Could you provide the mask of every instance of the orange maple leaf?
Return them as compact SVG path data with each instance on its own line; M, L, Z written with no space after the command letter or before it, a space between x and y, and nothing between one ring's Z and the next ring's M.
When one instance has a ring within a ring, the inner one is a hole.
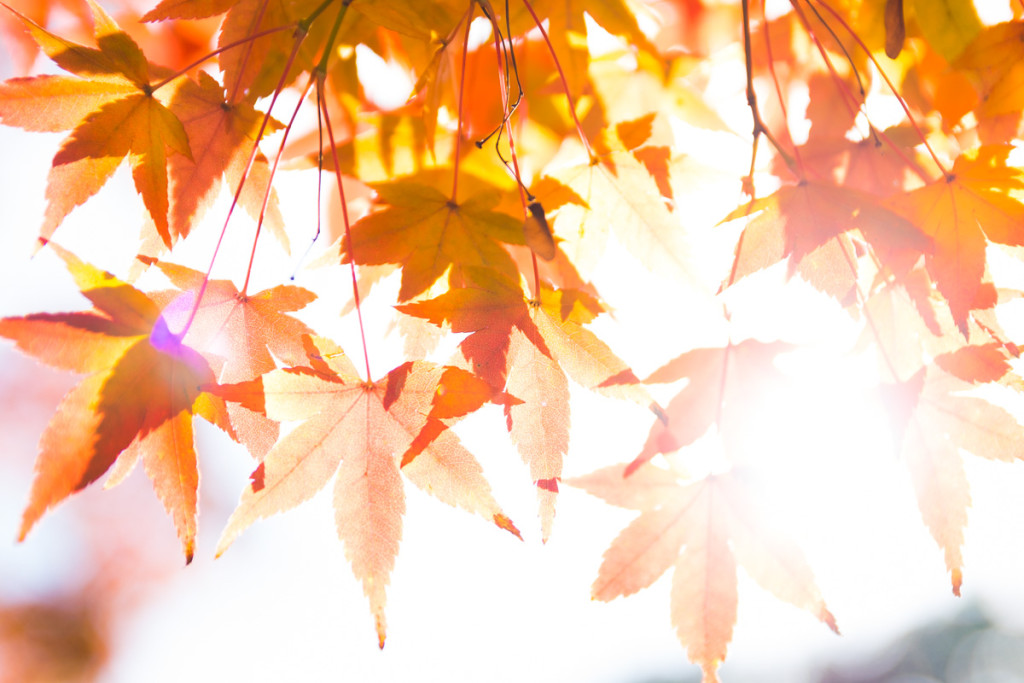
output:
M170 333L157 305L143 293L50 243L67 265L77 285L96 308L87 312L40 314L0 320L0 335L13 339L22 350L52 365L90 374L68 393L41 437L35 480L19 534L23 540L38 519L48 510L97 479L117 463L107 486L120 482L140 457L159 497L173 520L188 562L193 557L196 536L198 472L192 432L192 415L200 415L233 435L223 400L199 389L214 382L213 374L205 360Z
M502 389L517 400L504 402L509 434L527 465L538 492L543 539L548 539L553 524L557 484L568 448L569 398L567 375L587 388L635 401L661 415L661 410L626 365L605 343L584 326L603 309L593 296L574 290L553 290L543 285L539 300L527 300L520 286L494 270L466 268L467 287L453 289L433 299L397 306L400 311L426 319L438 325L449 323L453 332L472 332L459 346L468 367L496 389Z
M904 218L880 206L866 194L829 184L803 181L796 185L783 187L771 196L757 200L733 212L723 220L732 220L757 212L745 227L737 246L729 284L789 257L789 275L799 271L813 286L843 301L856 284L857 274L853 262L855 250L843 233L858 228L883 262L890 253L903 251L924 252L930 249L930 239Z
M189 141L182 123L158 98L150 83L153 70L138 46L94 0L90 0L98 49L76 44L52 34L28 18L18 15L46 54L61 68L84 78L43 76L9 81L0 86L0 121L32 130L58 131L74 127L54 158L47 185L47 208L41 232L42 238L49 238L71 209L86 201L104 185L126 155L130 159L134 183L167 247L174 241L168 225L167 149L191 158Z
M515 263L502 244L524 244L523 220L495 210L500 200L500 190L482 181L473 182L467 199L456 202L434 185L437 174L372 184L384 209L368 215L353 225L351 250L358 264L403 264L399 301L406 301L425 291L451 268L450 278L458 282L466 268L492 268L510 278L518 277ZM343 263L349 260L349 246L343 246ZM471 179L462 173L460 183L464 188Z
M627 466L619 465L566 481L616 505L641 511L639 516L622 531L607 550L592 589L593 598L604 601L627 596L651 585L671 567L675 567L671 591L671 616L680 642L686 647L689 659L701 667L706 683L718 682L716 670L725 658L738 611L737 563L759 584L779 598L808 611L838 633L835 620L823 601L807 562L797 544L767 522L767 516L751 504L752 497L736 473L709 476L699 480L679 480L673 472L649 465L627 476Z
M302 342L303 335L313 335L312 329L287 313L303 308L315 299L314 294L300 287L281 285L254 294L240 293L232 282L225 280L209 280L194 318L181 340L203 356L215 371L219 382L228 383L252 380L276 368L275 358L285 365L299 364L306 360L306 350ZM161 271L184 293L163 294L159 296L170 326L183 325L206 276L202 272L167 262L155 262ZM262 458L277 439L279 425L260 413L237 403L228 403L228 412L237 435L255 458ZM143 262L152 263L152 259L140 258Z
M1007 165L1007 157L1011 148L1007 145L993 145L980 148L958 157L950 174L916 190L893 196L887 204L916 225L934 241L934 251L926 258L927 268L939 291L947 301L954 320L964 336L968 334L967 317L975 306L984 273L986 240L1003 244L1017 246L1024 244L1024 204L1011 194L1024 188L1024 180L1019 169Z
M982 119L1008 114L1019 115L1024 108L1024 98L1020 89L1024 81L1024 49L1021 44L1024 39L1024 22L1014 21L985 27L955 61L957 67L973 72L980 82L982 98L977 110L978 117Z
M428 320L437 325L449 324L453 333L472 333L462 341L459 348L471 371L499 390L506 385L509 340L513 328L518 328L536 344L544 345L539 332L530 317L527 300L517 278L511 278L501 272L484 268L467 268L463 272L464 286L452 289L432 299L404 304L395 307L401 312Z
M301 309L315 300L316 295L306 289L292 285L281 285L252 294L240 292L232 282L227 280L209 280L193 321L182 339L194 349L204 354L219 373L218 380L225 383L239 382L254 379L277 367L274 356L287 365L299 364L308 359L302 336L314 334L309 327L287 313ZM177 314L188 313L205 278L202 272L169 262L158 261L154 264L187 296L176 296L172 306ZM153 259L142 259L153 264Z
M555 502L563 460L568 448L569 396L567 379L548 348L534 320L533 305L527 301L519 284L494 270L476 268L465 271L468 287L453 289L433 299L397 306L400 311L426 319L438 325L449 322L453 332L472 332L458 347L468 367L497 390L505 390L518 401L505 403L507 428L523 459L530 468L530 475L537 488L543 539L549 537L554 518Z
M169 160L170 180L170 196L169 221L171 234L185 237L216 197L223 176L232 190L240 186L244 174L245 181L238 202L256 219L263 212L264 223L287 250L288 245L276 193L271 193L264 212L264 198L270 185L270 169L266 156L258 152L246 175L246 166L264 115L245 102L227 103L224 89L212 77L200 71L197 83L185 78L176 90L169 105L183 125L193 150L192 156L173 155ZM270 120L267 131L275 130L280 124Z
M308 337L310 366L275 370L254 381L225 387L227 397L263 405L267 416L279 420L302 420L301 424L277 442L258 467L222 535L217 552L221 555L238 535L254 521L291 508L312 497L334 477L337 530L356 577L361 581L375 620L379 644L383 647L386 630L384 611L387 587L401 538L405 501L398 460L425 424L429 406L444 370L424 362L401 365L379 382L362 381L346 355L329 340ZM478 513L518 536L518 532L494 501L478 464L449 430L430 443L403 471L417 485L450 504Z

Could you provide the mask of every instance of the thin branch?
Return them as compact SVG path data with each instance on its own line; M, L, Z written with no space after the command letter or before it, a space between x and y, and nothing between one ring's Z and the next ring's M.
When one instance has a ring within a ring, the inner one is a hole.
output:
M255 140L244 170L240 179L212 255L211 260L184 327L177 335L179 340L184 338L193 323L208 285L211 273L224 240L231 217L235 208L239 202L240 196L259 150L259 144L262 139L271 118L272 112L278 98L284 87L287 75L293 64L306 33L301 31L301 27L296 33L296 38L274 93L256 136Z
M588 156L592 161L596 158L576 112L576 105L563 69L551 42L547 32L529 0L522 0L523 4L531 15L545 42L552 57L559 75L567 101L569 111L575 124L579 137L587 152Z
M467 60L470 29L476 4L475 0L471 0L466 14L462 20L465 24L460 79L458 95L458 120L453 159L453 181L450 201L453 205L457 205L457 195L461 146L463 135L463 106L465 98L465 79L467 67Z
M300 28L300 23L292 23L264 30L241 39L232 42L217 49L198 59L171 75L154 84L151 84L149 90L152 93L176 79L185 75L191 70L206 61L219 54L244 44L249 43L263 37L279 32L289 30L295 30Z
M285 128L280 144L272 165L261 205L246 275L240 295L244 297L247 293L255 257L257 245L261 234L266 212L272 192L272 184L289 135L293 127L296 118L306 96L314 81L312 75L296 104L291 117Z
M836 10L823 0L816 0L823 8L829 11L859 45L874 65L903 109L908 119L943 176L950 178L950 173L929 144L926 137L910 111L907 104L878 62L870 50ZM795 6L796 0L791 0Z

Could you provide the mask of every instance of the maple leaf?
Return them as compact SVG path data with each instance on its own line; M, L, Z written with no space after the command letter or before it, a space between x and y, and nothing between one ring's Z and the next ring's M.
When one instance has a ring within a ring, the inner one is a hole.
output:
M844 188L856 190L876 196L887 196L902 189L912 167L909 161L889 145L883 143L883 137L901 148L913 146L918 139L912 127L908 125L893 126L882 131L869 130L866 136L856 124L855 112L835 106L835 81L826 74L816 74L808 80L809 100L806 116L810 124L807 140L800 148L800 157L808 178L831 180ZM783 158L777 156L773 164L780 178L788 175L789 171Z
M544 542L550 537L555 515L555 504L564 458L568 451L570 419L568 382L564 372L546 347L539 347L520 330L513 327L509 339L506 391L522 402L505 406L505 413L510 437L530 470L530 476L537 489L542 535Z
M475 183L469 198L456 202L432 184L433 175L372 184L384 209L368 215L353 225L351 253L358 264L403 264L399 301L406 301L425 291L451 267L450 279L463 278L465 269L472 267L491 268L510 278L518 276L515 263L502 244L524 244L522 220L494 210L500 200L500 190L482 181ZM352 258L345 243L342 263Z
M471 371L498 389L504 387L507 375L507 353L512 329L517 328L533 340L535 344L544 345L539 332L530 317L527 300L517 279L510 278L498 271L482 268L465 268L465 286L451 289L435 298L396 306L398 311L428 320L438 326L449 324L453 333L472 333L462 341L459 348Z
M566 377L553 357L533 319L532 306L526 299L519 284L492 269L466 269L468 286L451 290L433 299L397 306L399 311L429 320L438 325L449 323L453 332L472 332L459 346L468 367L496 390L504 390L518 400L505 403L507 427L514 443L527 464L539 498L543 539L549 538L554 516L554 507L563 460L568 448L568 387Z
M631 151L644 142L641 136L636 136L629 122L622 122L613 131L605 131L593 157L582 164L553 171L539 181L535 193L545 207L561 206L552 224L556 234L565 241L562 247L578 267L585 270L593 267L606 245L609 233L613 230L621 243L655 272L701 289L693 256L694 250L678 215L670 211L648 168Z
M188 562L193 558L196 532L198 472L193 440L192 415L200 415L232 435L223 401L198 387L214 383L213 373L204 359L169 332L156 304L144 294L50 242L50 246L64 260L78 287L96 308L86 312L39 314L0 320L0 335L13 339L21 350L55 366L89 374L64 399L41 437L35 480L19 534L22 540L46 511L96 480L117 463L112 480L119 481L140 457L157 493L174 522Z
M790 275L798 271L814 286L842 301L856 284L856 273L853 266L854 250L848 240L834 241L850 230L859 229L882 260L894 251L926 252L931 247L929 238L902 217L878 205L867 195L834 185L805 181L796 185L783 187L771 196L753 201L747 206L738 208L723 220L728 221L757 212L746 226L737 245L732 272L727 285L789 257Z
M246 167L264 115L245 102L227 103L223 88L205 72L200 72L197 83L186 79L175 92L169 106L181 121L194 151L191 156L174 155L169 159L170 179L170 200L169 227L171 234L186 236L217 196L223 175L231 189L237 188L245 180L239 199L240 204L256 219L264 212L263 222L287 250L288 244L276 193L271 192L265 211L263 203L270 184L270 168L265 156L259 151L246 175ZM271 120L268 132L279 126Z
M195 315L182 341L203 355L215 370L220 383L235 383L254 379L276 368L275 357L285 364L299 364L306 360L306 350L302 341L303 335L313 335L312 329L287 313L303 308L315 299L314 294L300 287L283 285L253 294L239 292L232 282L225 280L209 280ZM235 432L254 457L262 458L278 437L278 424L260 413L230 402L227 407ZM206 279L203 273L176 264L155 262L160 269L183 293L166 302L165 315L171 325L183 324L193 306L194 299ZM145 262L153 263L152 259L139 258Z
M195 316L183 338L191 347L209 356L211 363L219 367L219 382L234 383L254 379L276 368L274 356L286 364L298 364L307 360L307 351L301 338L314 334L309 327L287 313L299 310L315 300L316 296L306 289L292 285L281 285L253 294L242 292L229 280L209 280ZM193 305L194 297L206 279L204 273L173 263L143 259L156 265L187 296L174 298L173 309L178 313L187 313Z
M957 159L950 174L921 188L890 198L887 205L916 225L934 241L934 251L926 257L927 268L939 291L947 301L955 322L963 335L967 337L967 318L975 303L984 272L986 239L1002 244L1018 246L1024 244L1024 206L1012 193L1024 187L1020 170L1006 165L1010 147L993 145L980 148Z
M130 159L134 182L166 246L173 242L168 222L167 150L191 158L188 136L180 121L158 98L151 85L151 68L139 47L94 0L90 0L98 49L79 45L56 36L26 17L18 15L46 54L60 67L83 78L45 76L7 81L0 90L0 121L32 130L63 130L73 124L73 130L54 157L47 185L47 209L40 235L48 239L71 210L98 192L127 155ZM73 118L84 114L76 123Z
M1021 47L1021 39L1024 34L1024 22L1014 21L983 28L976 38L960 55L955 62L956 66L966 71L977 83L982 98L976 109L981 136L984 141L993 135L987 128L1004 116L1016 122L1024 109L1024 98L1021 94L1021 86L1024 81L1024 67L1021 63L1024 52Z
M782 342L765 343L752 339L724 347L692 349L670 361L647 377L643 382L672 382L686 377L688 384L667 404L663 420L655 422L639 455L627 466L626 474L631 475L657 454L671 452L691 444L717 423L719 433L728 445L735 439L740 439L749 430L744 424L752 422L762 402L785 379L772 364L776 355L793 350L795 346ZM740 448L737 444L728 450L738 454Z
M1009 412L987 400L962 394L973 385L937 369L944 365L963 372L965 356L961 352L946 355L939 366L927 366L904 382L882 386L883 395L895 408L895 432L911 476L922 517L931 534L943 551L954 594L959 595L962 582L962 548L970 498L970 489L959 450L963 449L979 457L1007 462L1024 459L1024 428ZM983 365L971 363L972 368L981 371L974 381L981 381L996 374L992 371L1002 366L1004 376L1008 367L992 363L990 359ZM975 358L989 356L983 350L969 352Z
M517 400L504 402L509 434L530 470L531 477L538 489L543 539L549 538L554 516L554 507L563 461L568 449L569 411L567 375L586 388L635 401L662 416L660 409L623 360L585 326L603 309L594 297L574 289L553 290L543 285L539 300L527 300L519 285L487 269L467 269L467 287L453 289L433 299L397 306L399 311L426 319L437 325L449 323L453 332L472 332L460 345L460 351L470 369L496 389L502 389Z
M329 340L308 337L310 366L275 370L254 381L224 387L225 397L262 405L268 417L279 420L301 420L301 424L277 442L258 467L222 535L217 552L219 556L242 531L258 519L286 510L314 496L333 476L337 531L356 577L362 582L376 625L379 644L383 647L386 632L385 607L387 585L400 544L405 501L398 460L423 428L443 370L424 362L401 365L379 382L362 381L346 355ZM407 467L411 481L450 504L460 506L493 520L499 527L519 533L494 502L478 464L449 430L430 443Z
M801 550L793 541L769 524L767 515L750 503L751 496L737 471L696 480L678 480L674 472L648 465L627 476L629 466L617 465L565 482L603 498L607 503L641 511L639 516L620 533L605 552L591 595L601 601L627 596L651 585L671 567L675 568L671 591L671 615L679 640L686 647L689 659L701 667L706 682L718 681L716 670L725 657L735 621L738 600L737 565L742 565L752 579L779 598L811 613L838 633L835 619L826 607Z

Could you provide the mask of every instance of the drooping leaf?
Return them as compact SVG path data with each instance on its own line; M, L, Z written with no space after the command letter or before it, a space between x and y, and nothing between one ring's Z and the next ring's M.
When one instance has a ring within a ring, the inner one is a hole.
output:
M35 480L19 534L22 540L46 511L96 480L117 463L119 481L140 457L157 493L174 522L188 562L193 557L196 536L198 472L192 432L192 415L200 415L231 433L223 400L199 389L215 382L207 361L169 332L157 306L143 293L50 243L64 260L81 291L96 306L91 312L59 314L39 314L0 320L0 335L14 340L21 349L48 363L90 374L66 396L41 438Z
M458 347L469 368L497 390L503 390L516 400L504 402L508 429L538 488L543 538L548 539L554 515L554 503L563 462L568 449L569 405L567 375L590 389L633 400L661 415L660 409L627 366L598 337L585 327L602 309L596 299L579 291L542 288L540 300L526 300L521 288L492 270L466 269L471 287L450 290L434 299L402 305L397 309L438 324L449 323L453 332L472 332Z
M641 510L640 515L618 535L606 552L591 594L602 602L634 593L651 585L671 567L675 567L671 592L671 615L677 634L691 661L701 666L705 681L717 681L717 667L725 658L735 621L738 600L736 567L741 564L755 581L778 598L806 610L837 632L836 621L825 605L808 564L797 544L771 525L765 512L754 507L741 479L733 473L691 481L679 481L669 472L649 465L627 476L627 467L612 467L568 482L616 504Z
M568 451L570 418L568 382L560 366L547 350L539 347L518 329L513 328L510 335L506 391L521 401L505 407L509 433L520 454L529 467L531 479L537 487L542 536L545 541L550 537L555 513L555 501L564 458Z
M287 365L301 364L307 357L302 338L314 332L288 313L302 308L314 300L315 294L296 286L282 285L253 294L241 294L232 282L225 280L210 280L206 285L200 305L182 341L203 355L216 371L219 383L231 383L253 380L276 368L275 357ZM228 409L235 431L254 457L262 458L277 439L279 425L260 413L237 403L228 403ZM168 314L175 313L174 325L183 325L191 313L195 298L203 286L204 274L182 266L162 261L155 264L181 291L168 306Z
M263 116L245 102L227 103L223 88L205 72L200 72L198 84L188 79L176 91L169 105L182 122L193 150L192 157L177 155L169 158L170 178L170 205L169 222L171 234L186 236L213 202L224 178L233 192L240 184ZM254 219L260 216L270 179L269 165L265 156L258 151L244 183L239 202ZM288 245L276 193L270 192L263 223L287 249ZM268 133L278 127L272 121Z
M950 174L922 188L891 197L889 207L916 225L934 241L934 252L927 257L928 271L942 295L946 298L954 319L962 334L967 335L967 318L975 303L984 273L986 240L1002 244L1018 246L1024 243L1024 204L1012 194L1024 187L1024 180L1019 169L1007 165L1008 146L987 146L958 158Z
M882 259L893 250L927 251L931 246L928 237L903 218L881 207L866 195L833 185L811 182L802 182L794 186L786 186L769 197L756 200L748 206L741 207L725 218L729 221L758 211L746 226L737 246L730 282L731 283L789 257L791 274L799 271L817 288L842 300L857 282L853 251L848 243L829 243L850 230L859 229ZM817 258L831 259L830 266L816 271L813 267Z
M425 291L451 268L450 278L457 281L463 277L465 268L491 268L510 278L518 276L514 262L502 244L525 244L521 220L495 210L500 198L498 189L487 186L457 202L430 184L421 183L413 179L373 184L384 210L369 215L352 226L352 253L357 264L403 264L399 301L406 301ZM344 263L351 258L346 245Z
M387 587L401 540L405 500L399 465L399 459L424 425L436 384L427 388L440 373L428 366L402 365L378 382L363 381L342 350L326 339L309 337L309 366L270 371L260 379L227 387L227 397L263 407L268 416L277 420L301 420L301 424L277 442L258 467L222 535L217 552L222 554L240 533L258 519L290 509L312 497L333 478L337 530L354 573L362 583L374 617L379 644L383 647L386 631L384 611ZM452 505L457 505L482 515L518 536L514 526L494 503L477 464L449 431L433 442L409 465L412 481Z
M593 320L604 310L596 299L583 292L566 289L553 290L542 286L539 305L535 305L533 319L545 344L566 374L579 384L586 388L633 401L659 414L661 409L635 376L629 366L585 325Z
M0 91L0 120L35 130L62 130L74 126L54 158L47 188L48 204L41 235L48 239L69 212L100 190L126 155L130 160L134 183L167 247L178 235L171 233L168 222L168 151L191 158L188 136L181 122L153 92L150 80L154 72L137 45L98 4L90 0L98 48L91 48L62 39L25 17L20 17L46 54L59 66L82 78L44 76L8 82ZM85 116L72 124L73 117Z
M606 132L594 157L582 164L560 169L542 179L537 195L547 208L562 205L553 223L555 234L565 240L562 246L573 261L585 273L594 266L604 250L611 231L638 258L655 272L677 282L699 289L703 288L694 259L694 246L686 231L685 221L679 213L670 212L651 173L625 146L616 133Z
M507 375L507 353L513 328L518 328L537 343L543 344L535 325L530 319L529 308L523 291L518 282L505 276L498 271L480 268L467 268L464 273L467 286L452 289L430 300L413 302L395 307L401 312L428 320L436 325L449 324L453 333L472 333L460 343L460 350L469 365L468 369L498 389L504 387Z
M984 399L962 394L972 386L933 367L923 369L905 382L884 387L905 417L897 425L897 434L902 436L903 454L910 472L922 517L930 532L943 551L947 568L950 572L953 592L959 596L962 580L962 548L970 499L970 491L959 450L963 449L977 456L1000 461L1012 461L1024 458L1024 427L1006 410Z
M793 346L783 342L765 343L749 339L737 344L719 348L699 348L688 351L664 365L646 378L644 382L671 382L686 378L689 382L669 403L665 410L665 420L655 422L639 455L627 467L626 474L630 475L659 453L668 453L693 443L717 422L720 435L727 441L744 438L747 422L752 422L762 402L784 379L773 365L775 355L793 350Z

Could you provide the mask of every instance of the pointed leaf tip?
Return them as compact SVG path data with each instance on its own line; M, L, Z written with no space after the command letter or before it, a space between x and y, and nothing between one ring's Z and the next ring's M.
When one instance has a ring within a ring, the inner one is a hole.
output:
M841 635L840 631L839 631L835 617L828 609L823 607L819 618L822 621L837 635Z
M514 524L511 519L502 513L498 513L493 516L494 523L499 527L511 533L522 541L523 539L520 532Z

